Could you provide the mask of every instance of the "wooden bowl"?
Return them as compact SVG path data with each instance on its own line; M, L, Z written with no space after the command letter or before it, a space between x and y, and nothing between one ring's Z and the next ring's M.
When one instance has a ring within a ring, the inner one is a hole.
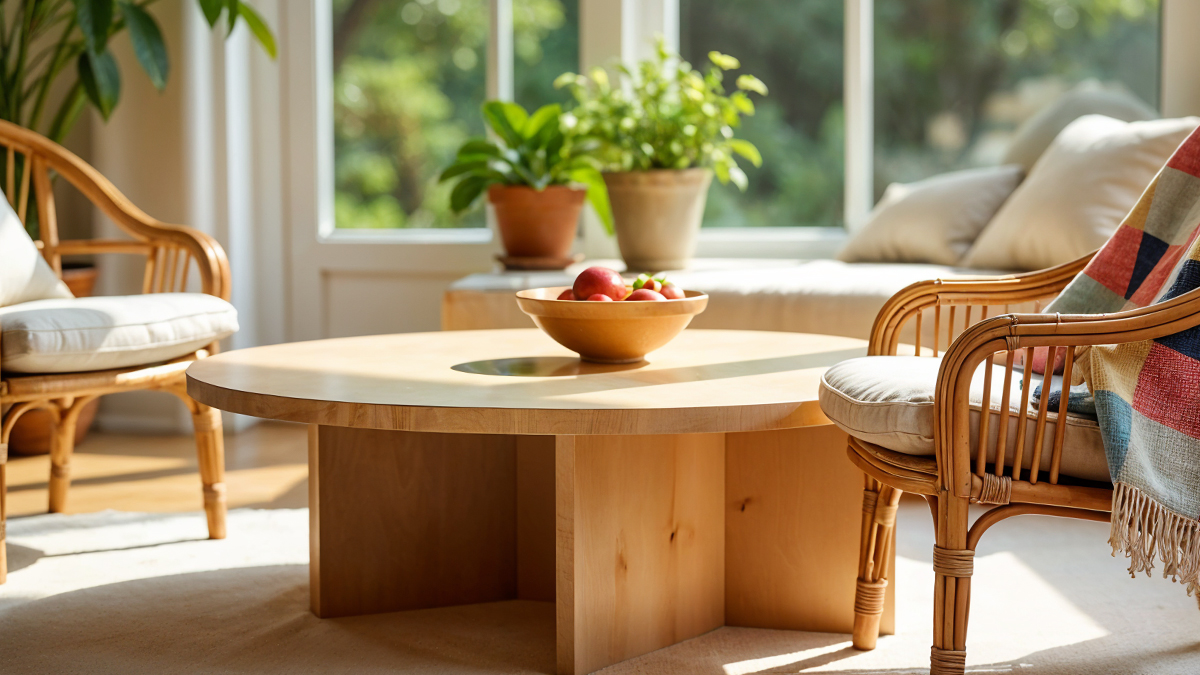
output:
M708 301L708 295L693 291L685 291L686 298L666 301L599 302L556 300L568 286L519 291L516 295L519 308L531 317L537 326L558 343L579 354L584 360L602 363L631 363L641 361L646 354L662 347L676 337L690 322L694 316L704 311Z

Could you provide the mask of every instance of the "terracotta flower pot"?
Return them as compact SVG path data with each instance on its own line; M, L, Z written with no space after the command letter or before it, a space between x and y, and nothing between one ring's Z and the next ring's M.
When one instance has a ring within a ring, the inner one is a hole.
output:
M680 170L630 171L604 174L612 209L616 234L622 257L631 271L656 271L684 268L693 256L712 177L712 171L706 167Z
M40 455L49 454L50 448L51 428L53 424L52 414L45 410L40 409L27 412L14 424L9 440L10 450L15 455ZM92 295L97 277L97 270L94 266L65 267L62 275L63 281L75 297L88 297ZM95 417L99 403L99 398L86 405L81 412L76 426L75 441L77 445L85 438Z
M489 187L488 198L494 208L501 239L507 256L514 258L536 258L569 260L577 229L578 219L587 191L566 186L550 186L541 191L525 186L496 186Z

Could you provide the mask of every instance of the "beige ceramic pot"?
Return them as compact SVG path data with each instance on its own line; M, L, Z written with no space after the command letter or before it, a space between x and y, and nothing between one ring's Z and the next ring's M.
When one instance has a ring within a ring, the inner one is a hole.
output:
M566 348L578 353L585 360L603 363L633 363L641 361L646 354L662 347L674 339L707 304L708 296L694 291L685 291L686 298L676 300L627 302L598 302L559 300L555 298L569 287L552 287L517 292L517 304L547 335Z
M488 198L494 208L498 227L504 248L508 256L518 258L545 258L568 259L576 235L578 219L586 194L585 190L562 186L550 186L541 191L525 186L497 186L489 187Z
M621 255L631 271L658 271L684 268L693 256L712 177L712 171L706 167L681 170L632 171L604 174L612 208L617 239Z

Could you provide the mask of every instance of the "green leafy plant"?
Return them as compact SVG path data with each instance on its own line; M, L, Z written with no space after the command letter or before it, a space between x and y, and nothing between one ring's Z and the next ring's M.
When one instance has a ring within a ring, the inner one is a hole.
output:
M25 0L13 3L0 3L0 92L0 118L37 131L59 143L66 137L88 102L107 120L119 102L121 79L117 63L108 47L112 37L127 30L136 58L155 87L161 90L166 86L170 68L162 31L146 7L156 0ZM230 34L241 19L272 59L276 54L275 38L264 20L250 5L239 0L197 0L211 28L225 15ZM44 120L53 85L64 75L76 77L46 127Z
M591 141L575 142L568 146L561 125L562 109L558 104L543 106L530 115L521 105L509 102L491 101L483 104L482 116L496 138L472 138L461 146L454 161L439 177L440 182L459 179L450 196L451 209L457 213L469 209L491 185L527 186L539 191L549 186L579 184L586 188L587 198L610 234L613 230L612 216L606 187L592 152L599 144Z
M753 75L743 74L735 78L736 91L727 95L724 85L725 73L742 67L736 58L714 51L709 53L711 65L704 74L666 48L661 37L657 44L655 58L642 61L632 70L622 65L616 67L618 82L611 82L605 69L596 68L587 76L567 72L556 79L555 86L569 88L577 103L562 116L569 143L598 143L597 154L604 171L619 171L711 167L722 184L732 182L745 191L748 178L735 159L735 154L760 167L762 154L751 142L733 137L744 116L754 115L755 107L749 93L767 95L767 86Z

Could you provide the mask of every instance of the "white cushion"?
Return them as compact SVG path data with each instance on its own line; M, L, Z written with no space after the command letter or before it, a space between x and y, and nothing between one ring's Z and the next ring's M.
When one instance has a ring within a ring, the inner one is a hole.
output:
M1002 164L1019 164L1028 172L1062 130L1077 118L1094 113L1127 122L1158 119L1158 115L1152 108L1127 92L1098 88L1094 82L1083 83L1058 98L1022 123L1017 130L1002 159Z
M822 410L838 426L854 437L907 455L934 456L934 395L941 358L907 356L885 356L853 359L837 364L824 374L819 394ZM1068 414L1060 470L1062 474L1095 481L1110 481L1103 443L1098 425L1090 418ZM1004 367L996 364L993 368L988 462L993 462L1004 382ZM978 447L978 427L983 397L983 381L985 364L981 364L973 378L970 399L971 448L973 458ZM1021 373L1014 372L1010 393L1009 448L1006 461L1011 464L1020 413L1021 393ZM1049 471L1052 445L1059 417L1051 411L1046 426L1040 468ZM1028 469L1032 461L1037 411L1032 406L1027 410L1026 439L1023 466ZM1058 377L1050 387L1057 390L1062 384ZM1032 386L1040 384L1040 377Z
M0 372L51 373L92 371L146 365L183 356L234 333L238 328L236 310L228 302L210 295L194 293L164 293L132 296L79 298L35 301L0 309Z
M954 265L965 255L980 233L1020 182L1024 172L1020 166L1010 165L950 172L909 184L892 183L887 189L862 229L855 233L837 259L847 262L900 262Z
M36 300L55 298L72 298L71 293L48 265L25 230L23 225L7 201L0 196L0 307Z
M1200 122L1200 118L1194 117L1128 123L1098 115L1088 115L1075 120L1062 131L978 238L961 264L967 267L1022 270L1043 269L1077 259L1105 243L1176 148Z

